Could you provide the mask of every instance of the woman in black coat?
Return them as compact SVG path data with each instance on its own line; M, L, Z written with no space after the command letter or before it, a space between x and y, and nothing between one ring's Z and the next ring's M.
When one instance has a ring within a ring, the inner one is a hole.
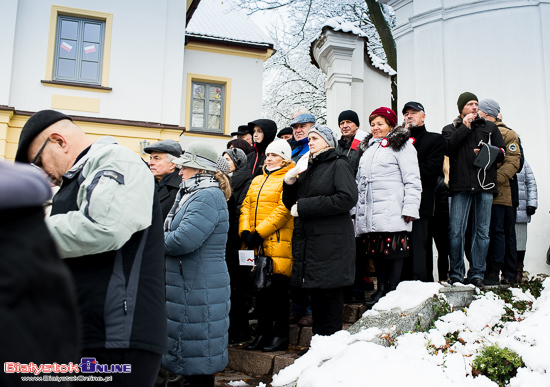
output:
M353 284L355 267L355 238L353 226L349 211L355 206L358 198L357 188L350 166L345 157L335 150L336 142L331 128L314 126L308 133L310 152L308 168L297 177L300 170L300 165L287 172L283 189L283 202L295 218L295 225L292 242L294 259L291 281L292 286L310 289L313 321L313 334L330 335L342 329L343 317L343 288Z

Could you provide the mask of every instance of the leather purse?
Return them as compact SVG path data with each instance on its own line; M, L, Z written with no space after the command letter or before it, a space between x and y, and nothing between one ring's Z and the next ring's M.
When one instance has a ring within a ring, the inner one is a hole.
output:
M263 252L263 248L260 246L258 249L258 253L255 257L254 263L249 274L249 282L253 289L260 290L268 287L271 285L273 272L273 262L272 258L264 255Z

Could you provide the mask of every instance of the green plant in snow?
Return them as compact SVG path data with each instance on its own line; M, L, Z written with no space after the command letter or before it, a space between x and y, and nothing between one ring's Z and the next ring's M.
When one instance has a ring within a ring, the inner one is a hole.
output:
M523 367L524 365L522 358L515 352L508 348L500 348L497 343L483 348L480 354L474 360L472 366L472 372L473 376L479 376L481 373L500 386L504 386L508 383L510 379L516 375L517 369Z

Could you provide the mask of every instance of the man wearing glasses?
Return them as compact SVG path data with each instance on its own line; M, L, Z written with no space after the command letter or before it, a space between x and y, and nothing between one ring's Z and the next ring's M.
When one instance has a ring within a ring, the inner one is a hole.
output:
M121 146L111 137L103 137L94 142L70 117L54 110L44 110L34 114L23 127L15 160L21 162L31 161L48 175L52 183L61 187L53 200L51 216L46 221L61 257L72 273L76 288L82 324L82 357L94 357L99 364L131 364L131 374L113 374L114 379L125 385L152 385L159 370L162 355L166 349L166 330L164 284L164 266L162 216L156 195L154 177L142 159L128 148Z

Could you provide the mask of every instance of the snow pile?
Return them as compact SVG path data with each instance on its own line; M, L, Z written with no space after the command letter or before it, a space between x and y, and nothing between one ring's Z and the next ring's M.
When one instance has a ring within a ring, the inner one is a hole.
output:
M310 350L293 364L274 376L272 386L282 386L296 382L298 387L364 386L367 382L371 385L444 386L497 386L485 376L472 377L471 363L483 347L497 343L502 347L507 347L517 352L523 359L525 365L510 382L510 386L550 386L550 357L547 352L550 344L550 277L543 282L544 289L536 301L529 292L524 293L519 289L512 289L514 299L534 302L531 310L520 316L516 314L517 321L504 322L501 318L510 306L492 292L477 296L468 309L455 311L440 318L429 332L407 333L397 338L395 345L390 347L379 346L368 341L382 333L376 328L370 328L353 335L344 330L328 337L314 336ZM395 296L384 301L384 310L407 307L413 298L412 293L430 293L424 283L411 282L405 287L398 288Z
M388 311L395 308L399 309L402 311L413 308L425 301L427 299L439 294L439 290L443 287L441 284L433 282L428 283L417 281L405 281L400 283L395 291L389 293L374 305L372 309L365 312L362 316L377 315L382 311Z

